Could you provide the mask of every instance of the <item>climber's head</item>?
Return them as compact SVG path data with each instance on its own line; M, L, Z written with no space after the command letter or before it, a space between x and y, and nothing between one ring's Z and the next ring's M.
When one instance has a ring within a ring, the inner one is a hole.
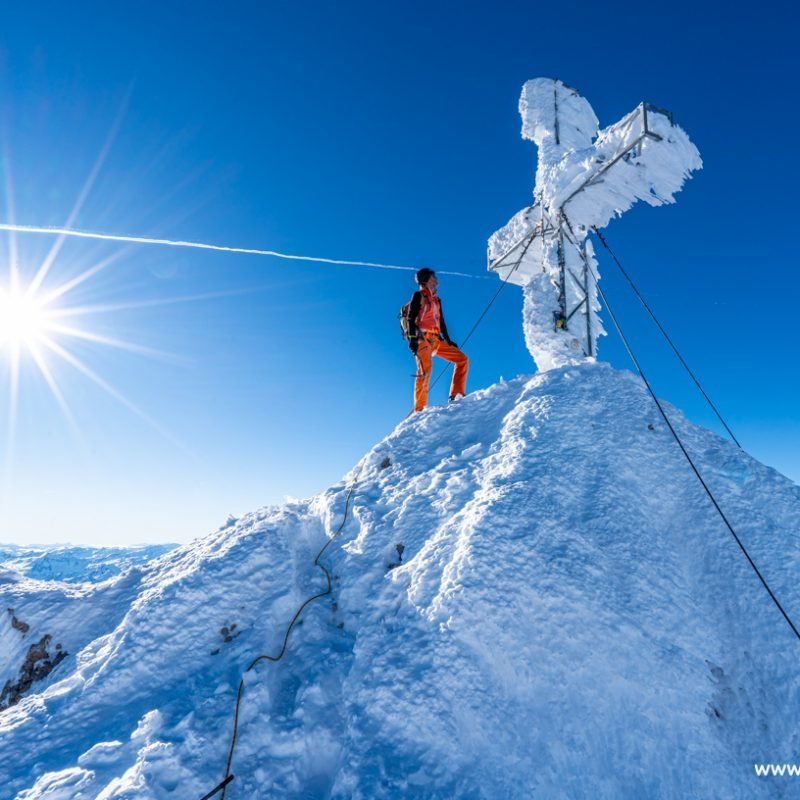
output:
M416 276L417 283L421 286L424 286L432 290L434 290L438 284L435 272L431 268L425 267L417 271Z

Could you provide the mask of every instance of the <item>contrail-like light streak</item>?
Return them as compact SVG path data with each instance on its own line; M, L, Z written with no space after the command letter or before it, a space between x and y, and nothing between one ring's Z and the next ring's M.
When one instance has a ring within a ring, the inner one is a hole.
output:
M79 238L140 244L158 245L262 256L266 256L290 260L350 266L359 266L391 270L416 271L419 267L403 265L395 265L373 262L348 260L289 254L271 250L234 247L198 242L84 231L70 228L46 227L0 223L0 231L5 231L23 234L39 234L63 237L69 236ZM469 278L485 277L461 272L437 270L437 274Z

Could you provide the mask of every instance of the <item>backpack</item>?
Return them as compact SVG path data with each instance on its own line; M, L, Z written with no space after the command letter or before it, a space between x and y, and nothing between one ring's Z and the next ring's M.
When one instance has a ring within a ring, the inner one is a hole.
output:
M399 319L401 331L403 336L406 340L410 340L409 330L410 332L410 311L413 300L413 295L412 298L405 304L401 308L399 314ZM427 301L427 300L423 292L419 314L421 315Z

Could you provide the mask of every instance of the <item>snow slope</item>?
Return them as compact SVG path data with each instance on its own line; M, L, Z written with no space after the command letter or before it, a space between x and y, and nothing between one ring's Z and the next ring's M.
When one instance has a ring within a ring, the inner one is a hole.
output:
M17 800L199 798L223 776L240 671L256 654L279 651L286 623L305 597L325 587L312 558L341 521L349 481L360 476L347 525L324 557L334 577L334 596L308 609L282 663L260 665L248 674L229 798L745 798L792 797L792 779L754 777L754 761L792 761L800 745L795 725L800 705L800 647L732 542L637 379L602 364L584 364L496 385L457 402L412 416L370 451L342 483L312 499L257 511L140 569L91 588L21 581L1 586L2 600L29 629L0 625L1 680L14 679L25 643L49 633L69 654L0 718L0 784ZM724 508L786 607L800 617L799 486L671 410L677 427Z

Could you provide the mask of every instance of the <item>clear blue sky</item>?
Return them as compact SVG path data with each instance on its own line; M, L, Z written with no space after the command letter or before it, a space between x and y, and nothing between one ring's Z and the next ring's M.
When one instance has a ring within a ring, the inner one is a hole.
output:
M77 228L272 249L311 255L435 267L484 275L486 238L530 201L536 153L520 136L518 92L528 77L559 77L589 98L603 126L615 121L643 99L671 109L700 150L706 165L667 208L637 207L609 225L607 235L749 452L798 481L800 473L796 310L800 301L795 238L798 174L791 133L797 129L797 11L788 3L647 5L575 3L563 14L553 4L511 3L250 3L45 4L5 9L0 37L0 85L4 183L13 189L17 223L64 226L115 120L120 124L106 159L73 224ZM71 304L132 304L219 293L193 302L144 305L93 314L84 321L94 332L174 354L162 360L86 342L69 342L74 354L163 429L158 431L63 360L47 361L81 432L76 435L32 361L23 359L14 447L3 474L0 541L119 543L191 539L223 523L225 515L321 490L334 482L409 411L414 364L398 332L395 313L414 288L411 273L296 263L249 256L68 240L54 261L45 283L54 287L110 255L120 258L67 295ZM522 340L520 290L509 286L467 348L472 360L470 389L535 370ZM636 344L660 394L713 428L713 421L601 251L604 286ZM453 337L461 339L496 288L496 280L444 277L440 287ZM30 279L53 244L52 238L18 236L20 271ZM0 444L8 450L9 364L0 364ZM601 342L601 357L626 368L626 358L613 334ZM0 233L0 275L7 276L9 235ZM10 219L6 193L1 193L0 222Z

